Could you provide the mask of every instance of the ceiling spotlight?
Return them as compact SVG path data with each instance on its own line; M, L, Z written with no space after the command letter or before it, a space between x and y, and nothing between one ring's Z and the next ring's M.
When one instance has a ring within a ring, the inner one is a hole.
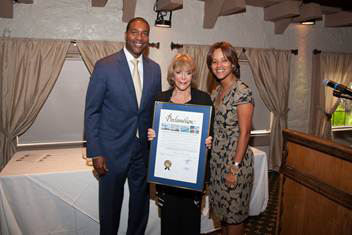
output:
M165 10L161 11L157 11L157 19L155 21L155 25L156 27L171 28L171 25L172 11L168 11Z
M307 25L314 25L316 21L318 21L322 20L322 12L320 4L314 3L305 3L300 6L300 14L298 17L294 17L292 20L292 22Z
M301 24L306 25L314 25L315 23L315 21L313 20L308 20L310 21L305 21L301 22Z

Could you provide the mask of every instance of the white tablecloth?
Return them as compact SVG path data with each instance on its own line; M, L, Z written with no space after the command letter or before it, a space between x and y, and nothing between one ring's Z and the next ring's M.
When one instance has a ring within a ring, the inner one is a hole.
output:
M92 173L92 168L86 165L86 161L82 157L85 149L77 148L65 149L25 151L16 153L0 174L0 223L2 235L18 235L22 234L35 235L51 234L56 235L67 235L74 234L95 235L99 233L98 208L98 183ZM265 210L268 199L267 160L264 152L254 149L255 155L254 167L255 171L254 183L250 203L250 215L256 215ZM157 207L154 201L150 202L150 213L146 233L148 235L160 234L160 221ZM126 183L123 206L122 207L119 234L126 234L127 226L129 193ZM216 228L207 216L202 215L202 232L208 232Z

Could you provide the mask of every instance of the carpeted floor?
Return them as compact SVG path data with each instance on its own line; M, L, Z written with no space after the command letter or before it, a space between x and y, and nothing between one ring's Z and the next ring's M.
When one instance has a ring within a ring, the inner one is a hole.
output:
M279 174L276 172L269 172L269 199L267 207L265 211L259 215L251 217L247 220L246 225L245 232L246 230L246 235L271 235L275 234L277 213L279 213L278 209L279 197L278 192L279 194Z
M276 218L278 211L279 201L279 174L276 172L269 172L269 199L267 207L265 211L257 216L253 216L249 217L245 224L245 235L274 235L276 230ZM206 235L217 235L221 234L220 231L210 233Z

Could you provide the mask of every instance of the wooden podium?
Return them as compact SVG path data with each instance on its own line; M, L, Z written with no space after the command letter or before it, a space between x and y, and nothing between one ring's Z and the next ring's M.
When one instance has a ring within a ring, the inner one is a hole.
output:
M278 215L277 225L277 233L283 235L289 235L294 234L299 235L312 234L323 235L327 234L346 235L352 235L352 149L346 145L341 145L296 131L284 129L284 147L282 164L280 170L280 211Z

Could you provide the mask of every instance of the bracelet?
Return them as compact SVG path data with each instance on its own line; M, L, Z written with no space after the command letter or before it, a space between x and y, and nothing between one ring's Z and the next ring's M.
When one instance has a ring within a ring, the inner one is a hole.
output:
M237 167L238 169L240 162L235 162L235 167Z
M239 170L238 166L235 165L235 166L230 167L230 173L234 176L238 174Z

